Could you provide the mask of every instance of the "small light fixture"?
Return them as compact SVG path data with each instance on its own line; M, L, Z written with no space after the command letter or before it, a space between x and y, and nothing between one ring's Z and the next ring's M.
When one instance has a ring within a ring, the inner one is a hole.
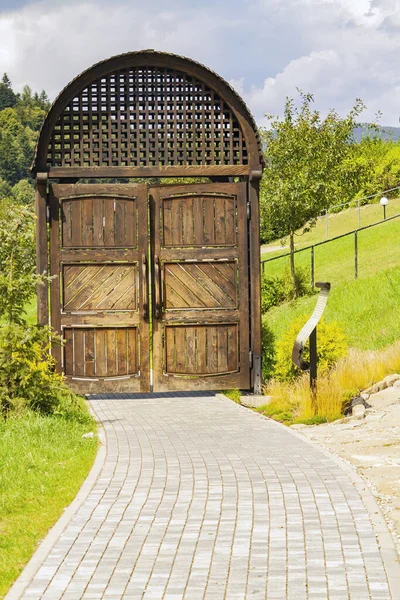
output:
M388 198L386 197L382 197L380 200L380 205L383 206L384 214L384 221L386 218L386 207L388 204Z

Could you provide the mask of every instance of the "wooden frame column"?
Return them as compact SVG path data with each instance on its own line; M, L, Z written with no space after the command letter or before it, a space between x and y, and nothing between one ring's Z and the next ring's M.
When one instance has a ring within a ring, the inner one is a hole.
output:
M36 235L36 270L37 274L48 274L48 249L47 226L47 189L48 173L38 173L36 177ZM48 286L47 282L37 285L37 324L44 326L49 325L49 313Z
M261 318L261 276L260 253L260 228L259 205L259 186L262 175L262 166L257 170L253 171L249 179L248 190L248 207L250 212L249 229L250 265L250 303L251 315L250 319L251 333L252 366L251 375L251 384L254 394L262 394L261 386L262 382L261 371L262 349L262 337L261 333L262 329Z

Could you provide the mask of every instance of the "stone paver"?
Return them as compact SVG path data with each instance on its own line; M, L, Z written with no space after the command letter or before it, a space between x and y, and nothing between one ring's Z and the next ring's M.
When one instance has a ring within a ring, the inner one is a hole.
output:
M104 466L91 491L63 532L21 597L25 599L68 600L88 599L175 600L260 600L309 599L356 600L400 598L390 594L385 570L373 527L362 499L348 474L330 457L281 426L220 396L181 393L173 395L92 397L91 405L105 429L107 451Z

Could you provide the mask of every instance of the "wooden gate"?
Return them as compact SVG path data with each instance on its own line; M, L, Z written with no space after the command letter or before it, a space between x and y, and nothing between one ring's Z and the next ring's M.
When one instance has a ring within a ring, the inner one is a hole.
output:
M91 392L243 388L261 391L261 347L259 220L259 182L263 168L263 155L256 124L242 99L223 79L199 63L183 57L150 50L115 56L90 67L67 85L54 102L41 129L32 168L37 187L37 272L51 272L51 293L43 286L38 287L38 323L51 325L63 336L64 344L53 349L57 367L79 393ZM207 183L188 183L187 178L206 178ZM171 177L174 185L154 185Z
M149 188L144 185L52 185L50 195L51 227L51 324L64 338L64 346L55 350L59 366L72 386L80 392L137 390L150 391L150 371L153 364L154 390L248 388L250 384L249 353L249 328L248 257L246 206L246 184L211 184ZM151 227L147 224L150 207Z

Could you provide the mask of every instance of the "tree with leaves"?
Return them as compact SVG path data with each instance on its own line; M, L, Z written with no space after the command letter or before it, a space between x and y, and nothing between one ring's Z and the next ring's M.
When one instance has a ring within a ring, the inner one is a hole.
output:
M13 107L17 102L17 96L13 91L11 86L11 82L9 78L5 72L2 79L0 83L0 111L6 108Z
M297 108L293 99L287 98L283 119L270 116L270 127L261 132L265 148L265 155L267 166L261 184L260 208L261 212L261 237L263 241L272 239L289 237L290 253L290 269L295 295L298 296L294 257L296 233L300 235L313 227L322 210L339 201L345 192L346 196L357 190L357 178L346 178L342 166L355 142L353 132L357 118L365 107L359 99L347 116L343 119L332 109L323 120L318 110L312 110L313 96L299 91L301 103Z

